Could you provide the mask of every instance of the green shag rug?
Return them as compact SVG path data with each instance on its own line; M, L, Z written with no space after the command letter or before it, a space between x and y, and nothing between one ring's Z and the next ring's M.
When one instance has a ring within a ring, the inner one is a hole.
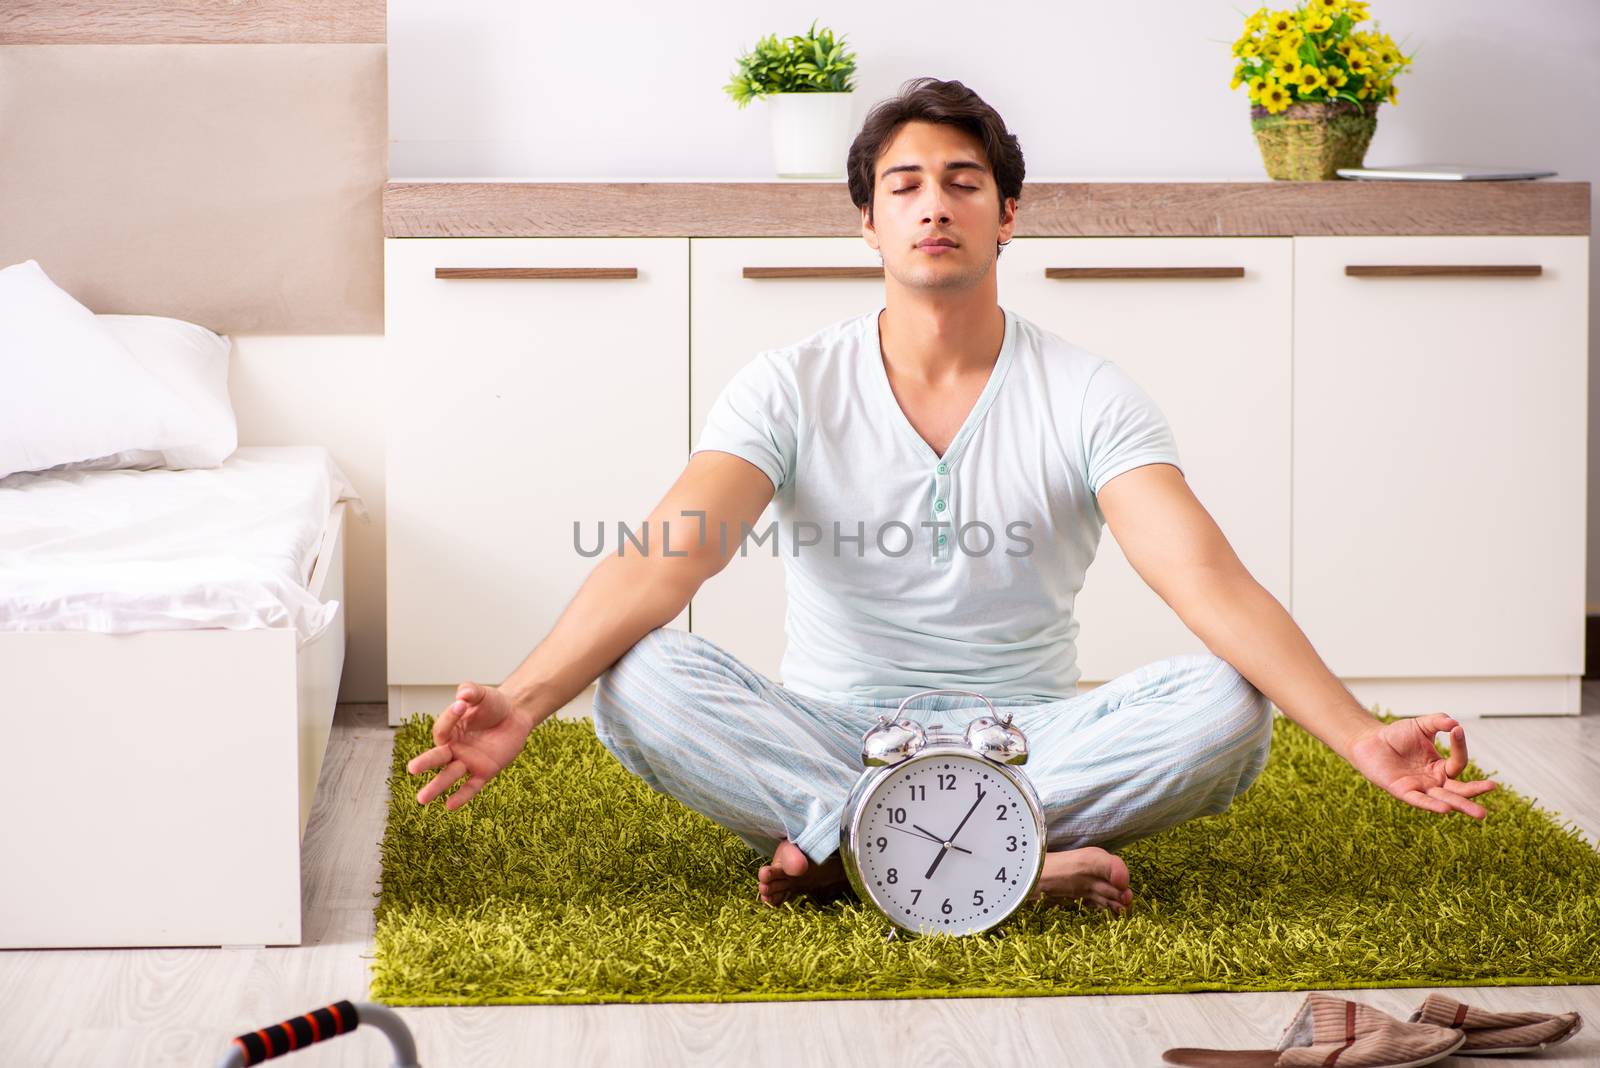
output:
M1600 856L1579 833L1504 785L1479 798L1490 814L1484 823L1417 810L1376 789L1302 728L1278 716L1270 761L1257 782L1222 815L1197 819L1119 850L1130 871L1135 904L1120 918L1076 904L1027 903L997 930L978 936L885 937L889 924L853 897L766 907L755 896L760 857L735 836L629 774L596 739L589 721L548 720L532 733L524 753L460 811L415 804L422 779L405 773L405 762L431 745L431 717L414 717L395 734L370 996L392 1005L710 1001L1033 995L1600 982ZM1470 764L1466 778L1487 777Z

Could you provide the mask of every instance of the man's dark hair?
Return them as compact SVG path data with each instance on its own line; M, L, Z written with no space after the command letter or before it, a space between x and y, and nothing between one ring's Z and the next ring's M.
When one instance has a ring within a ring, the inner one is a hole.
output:
M956 126L971 134L982 144L999 192L999 215L1003 219L1006 198L1020 199L1024 176L1024 161L1018 138L1007 130L1003 117L962 82L924 77L905 82L899 94L872 107L849 150L846 167L850 195L856 208L866 208L869 221L873 218L876 166L883 149L906 122L919 121Z

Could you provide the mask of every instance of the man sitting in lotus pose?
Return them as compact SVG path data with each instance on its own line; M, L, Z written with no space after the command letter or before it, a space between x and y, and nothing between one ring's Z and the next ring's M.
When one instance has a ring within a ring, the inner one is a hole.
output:
M1047 820L1049 850L1037 893L1122 912L1133 900L1126 864L1110 850L1197 816L1220 813L1257 778L1268 757L1274 704L1386 792L1420 809L1485 818L1474 798L1496 784L1457 780L1468 759L1461 725L1441 714L1380 724L1331 673L1279 602L1251 577L1183 477L1168 421L1123 371L997 304L996 261L1013 234L1023 179L1022 151L998 114L960 82L921 79L872 111L848 153L849 190L886 272L883 306L756 357L721 391L687 466L647 519L659 547L668 521L683 552L607 556L594 568L548 635L500 686L464 682L434 725L435 746L409 762L412 775L442 768L416 795L425 805L465 778L446 806L460 808L521 752L529 732L599 678L592 712L598 738L630 772L729 829L773 860L759 871L759 898L771 904L844 882L838 850L840 807L858 775L862 734L905 696L932 687L977 690L1011 713L1030 740L1029 772ZM789 610L781 686L699 636L667 627L774 500L782 531L806 523L833 536L784 548ZM1079 695L1074 602L1106 524L1135 569L1211 651L1157 661ZM945 696L917 706L916 717L957 730L983 707L975 699ZM1452 734L1448 760L1433 749L1439 731Z

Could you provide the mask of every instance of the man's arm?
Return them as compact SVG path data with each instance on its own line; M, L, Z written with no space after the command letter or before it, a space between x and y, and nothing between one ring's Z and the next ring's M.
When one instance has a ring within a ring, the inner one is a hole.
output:
M499 687L537 725L581 692L645 634L674 620L705 581L720 571L737 551L744 524L753 526L775 492L771 481L757 466L730 453L707 451L694 454L677 480L647 518L649 554L645 556L630 546L624 556L606 555L592 571L546 636ZM670 526L672 556L662 555L664 523ZM726 552L718 536L719 524L727 524ZM704 512L704 539L700 517L684 513Z
M1195 497L1180 470L1169 464L1151 464L1126 471L1103 484L1098 499L1107 524L1133 568L1215 655L1228 662L1290 718L1349 761L1355 741L1383 727L1326 667L1306 636L1279 602L1249 574L1208 512Z
M1375 784L1409 805L1442 814L1458 812L1481 821L1488 811L1471 799L1497 787L1493 780L1459 780L1468 762L1464 729L1449 715L1434 714L1382 723L1365 710L1329 670L1283 607L1249 575L1212 519L1196 499L1178 469L1169 464L1153 464L1129 470L1105 482L1099 495L1102 512L1130 563L1214 654L1227 661L1294 721L1323 742ZM1449 758L1440 758L1433 742L1437 732L1450 732Z

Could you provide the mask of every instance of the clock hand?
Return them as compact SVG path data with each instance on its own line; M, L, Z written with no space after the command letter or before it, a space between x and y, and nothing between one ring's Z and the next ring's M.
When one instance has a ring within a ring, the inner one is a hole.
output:
M942 845L942 841L929 832L923 831L922 833L897 826L889 825L889 828L908 835L934 841Z
M953 842L977 808L982 802L987 793L980 789L973 806L964 817L956 829L950 836L949 841Z
M984 791L980 789L973 805L947 841L953 844L949 848L954 848L953 841L963 828L986 795ZM936 869L949 849L947 848L940 851L925 875L925 879L931 879Z
M919 825L911 825L918 831L922 832L922 836L941 844L946 844L935 835ZM950 847L966 853L971 854L971 850L950 843ZM900 830L897 826L895 829Z

